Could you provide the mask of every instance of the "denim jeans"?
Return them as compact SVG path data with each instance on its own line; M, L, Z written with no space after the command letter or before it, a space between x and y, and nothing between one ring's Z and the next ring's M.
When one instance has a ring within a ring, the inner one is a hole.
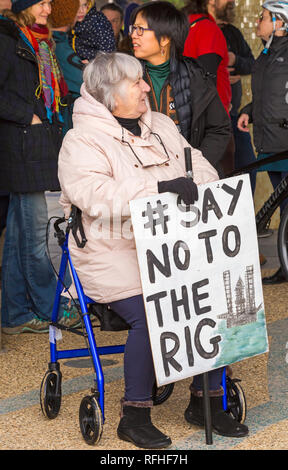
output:
M11 193L8 212L2 264L2 327L13 327L24 324L37 316L50 322L56 289L56 277L46 252L46 229L48 218L47 205L44 191L34 193ZM64 303L68 303L65 298Z
M255 163L256 158L252 144L251 139L250 133L243 132L238 129L237 124L238 119L237 116L231 116L231 120L232 124L235 143L235 169L240 169L250 164ZM257 171L256 169L249 172L252 192L253 196L254 195L256 184L256 179Z

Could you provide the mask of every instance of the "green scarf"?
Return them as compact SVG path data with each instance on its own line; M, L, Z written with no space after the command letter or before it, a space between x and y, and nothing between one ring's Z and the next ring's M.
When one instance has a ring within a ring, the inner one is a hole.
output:
M156 66L151 64L147 62L147 71L151 79L155 95L158 105L159 108L160 106L160 101L161 91L164 84L169 75L170 71L170 59L162 64Z

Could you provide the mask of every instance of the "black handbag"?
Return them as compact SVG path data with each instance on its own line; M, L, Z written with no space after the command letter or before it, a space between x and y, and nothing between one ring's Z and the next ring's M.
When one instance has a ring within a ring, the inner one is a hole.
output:
M127 323L115 312L105 304L94 303L89 305L89 313L90 313L97 317L100 323L100 331L119 331L128 330L132 327Z

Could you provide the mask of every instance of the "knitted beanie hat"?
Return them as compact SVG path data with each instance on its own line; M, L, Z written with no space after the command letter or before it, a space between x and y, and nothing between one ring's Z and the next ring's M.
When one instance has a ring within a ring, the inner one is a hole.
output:
M74 22L77 12L79 8L79 0L53 0L51 5L52 7L51 14L49 18L52 28L58 28L63 26L72 25Z
M35 4L40 2L42 0L12 0L12 10L14 13L18 13L24 10Z

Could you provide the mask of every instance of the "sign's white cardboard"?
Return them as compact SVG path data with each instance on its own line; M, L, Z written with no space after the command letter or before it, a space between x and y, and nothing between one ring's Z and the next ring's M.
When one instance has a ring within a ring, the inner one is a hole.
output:
M268 344L253 201L248 174L199 186L199 200L190 206L186 206L176 194L166 193L131 201L130 208L143 290L143 294L155 370L158 386L177 381L266 352Z

